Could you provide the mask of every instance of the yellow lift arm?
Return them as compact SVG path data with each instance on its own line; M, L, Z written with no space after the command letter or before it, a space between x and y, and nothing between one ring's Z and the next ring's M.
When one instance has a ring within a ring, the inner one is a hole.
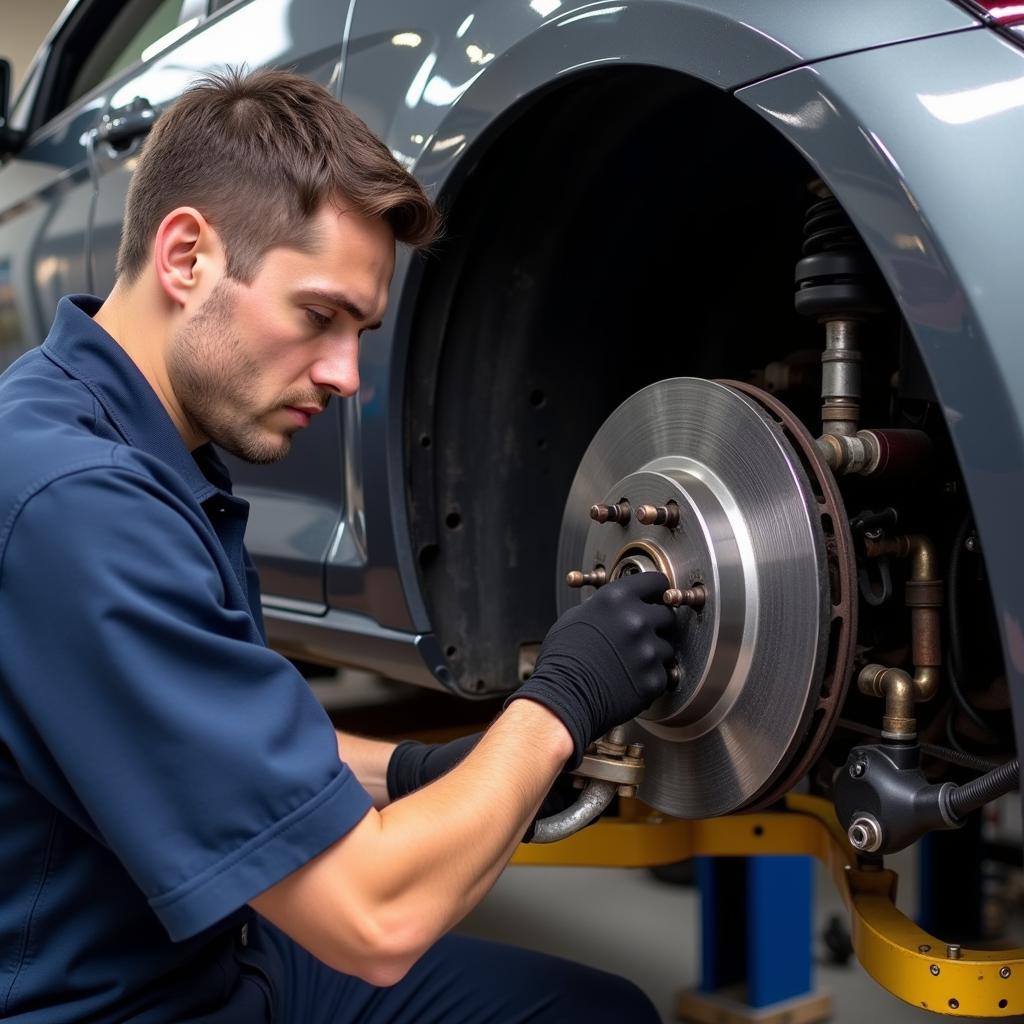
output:
M645 867L673 863L697 856L813 855L827 867L850 913L852 941L857 958L869 974L892 994L912 1005L953 1016L1010 1017L1024 1014L1024 949L1001 951L950 948L918 927L895 907L897 874L863 860L849 844L828 800L792 793L785 799L785 810L689 821L666 819L652 811L641 817L607 818L559 842L548 845L523 844L518 849L512 863L522 865Z

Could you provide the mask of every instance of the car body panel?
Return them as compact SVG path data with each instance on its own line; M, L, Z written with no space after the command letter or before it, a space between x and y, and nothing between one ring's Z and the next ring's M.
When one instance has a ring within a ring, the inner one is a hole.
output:
M1024 217L1017 177L1006 169L1024 166L1024 52L997 34L983 31L904 44L895 48L842 57L788 73L740 91L737 97L767 117L805 156L836 194L878 262L913 334L939 396L958 456L986 555L1013 703L1018 749L1024 748L1024 584L1019 561L1021 510L1024 506L1024 293L1019 286Z
M525 73L519 84L519 96L597 60L650 64L676 69L727 90L824 57L977 26L979 22L949 2L868 0L858 3L820 3L813 0L767 5L754 0L679 0L675 2L571 3L547 0L510 4L493 1L445 0L431 5L427 19L422 4L409 0L403 3L356 3L346 55L343 97L410 167L437 141L432 138L444 117L476 80L490 72L524 41L537 48L538 73ZM517 93L504 96L503 110L515 102Z
M34 136L17 155L0 168L0 366L5 366L30 346L41 343L48 330L57 301L62 294L87 290L88 284L86 257L88 220L94 192L91 170L91 134L102 112L104 100L96 97L72 108Z

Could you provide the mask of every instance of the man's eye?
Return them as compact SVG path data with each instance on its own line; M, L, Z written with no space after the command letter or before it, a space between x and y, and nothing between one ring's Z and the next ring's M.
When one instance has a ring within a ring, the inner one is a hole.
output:
M331 318L322 314L311 308L305 310L307 317L314 327L322 331L331 325Z

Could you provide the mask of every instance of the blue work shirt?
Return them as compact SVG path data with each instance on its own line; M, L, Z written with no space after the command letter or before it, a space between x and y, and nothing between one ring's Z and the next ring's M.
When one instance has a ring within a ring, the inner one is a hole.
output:
M157 396L128 355L92 318L101 302L90 296L63 298L47 340L0 374L0 1019L19 1024L73 1024L77 1022L248 1024L269 1019L267 966L243 940L249 901L346 834L367 812L372 800L340 758L332 725L298 671L265 644L257 580L243 543L248 505L232 495L226 469L208 444L190 453Z

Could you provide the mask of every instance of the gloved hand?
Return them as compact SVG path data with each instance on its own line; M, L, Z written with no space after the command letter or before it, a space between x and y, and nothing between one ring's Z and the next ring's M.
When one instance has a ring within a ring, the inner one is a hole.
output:
M389 761L387 773L387 787L390 800L395 800L433 781L454 767L465 757L480 739L481 732L440 744L429 744L408 740L398 744ZM581 794L573 785L573 775L563 771L557 777L523 838L524 843L532 840L536 820L559 813L574 804Z
M626 722L651 705L668 687L667 667L675 654L666 636L676 622L673 611L660 600L670 583L660 572L645 572L607 583L593 597L563 614L547 634L540 651L534 672L505 702L526 698L542 703L564 723L574 742L574 753L566 768L575 768L580 762L589 744L613 727Z
M534 673L506 702L525 697L545 705L563 721L574 741L574 753L566 769L576 768L590 742L644 710L668 687L667 667L674 655L672 644L663 636L675 625L674 613L660 601L669 584L662 573L648 572L605 584L592 598L565 613L550 630L541 647ZM405 740L394 749L388 765L386 785L392 801L438 778L459 763L479 741L478 733L439 745ZM537 813L540 819L567 809L578 796L567 771L559 775ZM532 825L525 838L532 837Z

